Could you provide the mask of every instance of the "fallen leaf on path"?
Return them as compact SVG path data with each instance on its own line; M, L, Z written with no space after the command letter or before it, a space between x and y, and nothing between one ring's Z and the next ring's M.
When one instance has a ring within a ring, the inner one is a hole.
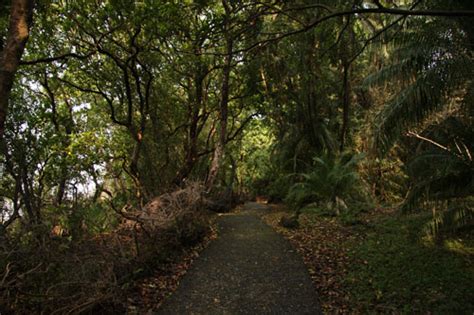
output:
M313 216L304 214L300 216L300 228L292 230L282 228L279 224L280 219L286 212L278 210L270 213L263 217L264 221L286 237L299 252L308 268L309 273L318 292L320 298L320 302L324 313L333 314L350 314L351 312L349 293L344 290L342 280L346 275L350 261L348 251L344 246L344 243L356 237L349 228L345 227L336 220L329 218L316 218Z

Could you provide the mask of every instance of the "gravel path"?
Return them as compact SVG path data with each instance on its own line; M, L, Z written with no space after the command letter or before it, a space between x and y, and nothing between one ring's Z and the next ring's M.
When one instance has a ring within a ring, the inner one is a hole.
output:
M313 286L306 268L301 258L287 241L260 220L259 216L267 211L267 206L248 202L240 213L223 215L218 219L219 231L219 237L209 245L193 265L181 282L177 290L164 304L157 314L321 314L320 308L317 301L317 295Z

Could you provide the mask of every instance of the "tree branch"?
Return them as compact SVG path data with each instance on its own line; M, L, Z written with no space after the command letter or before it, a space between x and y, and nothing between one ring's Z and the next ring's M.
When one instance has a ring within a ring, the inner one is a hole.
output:
M343 11L335 12L324 16L315 20L304 27L263 40L255 43L247 47L237 51L233 51L233 54L246 52L265 45L271 42L277 41L293 35L303 33L330 19L347 15L366 14L382 14L408 16L430 16L453 17L474 17L474 10L408 10L391 8L381 7L376 8L362 8Z
M81 55L74 53L66 53L62 55L51 57L47 57L31 60L24 60L20 61L20 65L31 65L43 63L50 63L56 61L69 60L67 59L73 58L83 60L88 58L92 56L95 52L96 51L92 51L85 55Z

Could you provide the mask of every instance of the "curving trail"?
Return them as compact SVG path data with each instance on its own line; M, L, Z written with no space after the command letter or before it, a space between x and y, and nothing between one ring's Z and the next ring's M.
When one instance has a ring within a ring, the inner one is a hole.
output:
M286 240L259 219L259 215L268 211L267 206L256 203L246 203L240 213L234 213L223 215L218 219L219 231L219 237L215 240L209 246L195 262L182 281L176 292L167 300L157 314L321 314L317 296L306 268L301 258Z

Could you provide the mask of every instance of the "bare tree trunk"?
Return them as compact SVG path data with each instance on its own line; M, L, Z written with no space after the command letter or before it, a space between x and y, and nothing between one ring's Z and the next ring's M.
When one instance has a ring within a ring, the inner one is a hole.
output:
M0 53L0 142L3 142L4 129L8 108L8 103L16 72L29 36L29 33L32 21L34 2L33 0L12 0L8 34L6 39L5 46Z
M340 132L340 145L339 149L342 154L346 146L348 136L349 132L351 99L351 67L352 63L355 59L352 56L353 51L353 47L355 40L355 36L352 23L349 16L347 18L344 28L348 27L346 31L347 33L346 38L342 42L342 54L341 58L342 66L343 83L342 90L342 103L343 107L342 124Z
M226 49L226 53L223 70L223 78L221 92L221 96L219 116L219 136L214 153L206 185L209 191L213 187L221 166L222 160L223 159L227 134L228 107L229 97L229 83L233 54L233 39L230 33L230 7L226 0L222 1L226 13L224 19L225 27Z
M350 72L350 65L348 62L344 62L343 69L343 111L342 124L340 136L340 152L344 151L347 134L349 129L350 107L350 94L351 90L349 74Z
M129 175L131 176L134 183L135 184L136 196L140 203L141 208L145 203L147 193L143 184L143 180L140 175L139 164L142 148L143 143L142 141L143 131L137 134L139 135L136 137L130 163L130 170Z

